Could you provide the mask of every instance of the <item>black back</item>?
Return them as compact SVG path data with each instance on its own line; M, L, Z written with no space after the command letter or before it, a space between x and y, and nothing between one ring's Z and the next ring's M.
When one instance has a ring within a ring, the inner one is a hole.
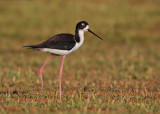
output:
M36 45L27 46L25 47L38 48L46 48L55 49L66 50L70 50L76 45L75 36L71 34L60 34L56 35L52 37L46 41L40 44Z

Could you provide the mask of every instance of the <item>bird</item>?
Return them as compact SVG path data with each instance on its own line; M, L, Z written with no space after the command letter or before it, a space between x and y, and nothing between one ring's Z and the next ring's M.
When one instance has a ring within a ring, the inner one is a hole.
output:
M58 34L39 44L35 45L28 45L23 47L28 47L30 49L36 50L44 52L46 52L50 53L50 55L43 65L40 69L40 76L42 85L42 89L44 89L42 73L43 70L46 65L51 58L51 57L55 55L56 56L62 56L62 60L59 75L59 97L61 101L61 84L62 72L63 68L64 60L66 56L67 55L75 51L83 44L84 40L84 32L89 32L96 36L98 38L102 40L104 40L92 31L89 29L89 25L88 22L84 21L81 21L77 23L75 31L75 35L67 33L64 33Z

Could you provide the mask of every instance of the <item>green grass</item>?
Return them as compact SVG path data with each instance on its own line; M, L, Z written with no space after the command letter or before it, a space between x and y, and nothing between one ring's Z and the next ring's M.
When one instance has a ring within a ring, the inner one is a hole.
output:
M40 0L36 1L18 1L0 1L0 113L74 113L144 113L160 113L160 55L159 51L160 47L160 15L159 0L133 0L112 1L100 0L82 0L76 1L72 0L65 2L61 0L59 1L44 1ZM59 33L74 33L76 23L82 20L87 21L90 25L90 29L92 30L104 39L103 41L99 40L89 33L85 33L85 41L81 48L72 54L67 56L65 60L62 81L62 101L59 101L58 92L58 75L61 61L61 57L52 57L51 61L46 66L43 73L44 83L44 89L42 92L39 71L40 68L49 55L50 54L25 49L21 46L39 43L46 40L52 36Z

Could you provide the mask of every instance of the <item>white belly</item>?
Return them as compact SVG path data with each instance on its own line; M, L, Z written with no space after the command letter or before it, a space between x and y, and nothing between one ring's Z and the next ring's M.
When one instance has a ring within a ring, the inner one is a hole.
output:
M44 48L40 48L37 50L43 51L41 52L46 52L51 53L57 55L67 55L72 52L70 51L72 50L62 50L56 49Z
M70 50L63 50L57 49L43 48L39 48L37 49L43 52L46 52L54 54L64 56L62 55L67 55L73 52L79 48L82 44L83 43L79 44L81 43L76 43L76 45Z

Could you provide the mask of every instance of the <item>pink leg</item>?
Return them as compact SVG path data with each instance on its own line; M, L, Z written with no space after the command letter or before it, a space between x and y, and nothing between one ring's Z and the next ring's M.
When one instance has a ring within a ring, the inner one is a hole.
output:
M61 101L61 81L62 75L63 65L65 57L64 55L62 58L62 59L60 71L59 76L59 95Z
M51 59L52 55L50 55L44 64L40 69L40 74L42 86L42 89L44 89L43 84L43 80L42 73L43 69L50 59Z

